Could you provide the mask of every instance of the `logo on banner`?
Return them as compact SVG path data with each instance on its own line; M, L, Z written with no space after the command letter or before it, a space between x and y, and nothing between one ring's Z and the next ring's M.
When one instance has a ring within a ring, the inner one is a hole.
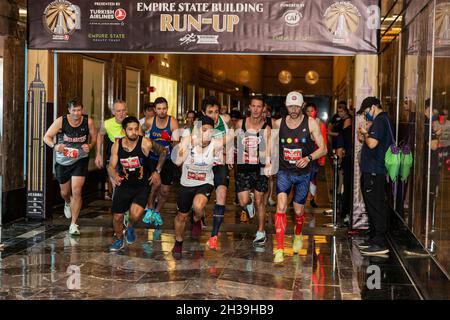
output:
M62 0L56 0L48 5L44 10L43 19L43 23L45 28L49 33L53 35L53 40L68 41L73 33L77 30L81 30L81 11L79 7L73 4L68 1Z
M286 23L286 25L291 26L291 27L298 26L300 22L303 17L302 13L296 10L290 10L285 13L284 13L283 17Z
M333 36L333 43L344 43L348 42L350 35L357 32L360 24L361 15L359 11L352 3L348 2L337 2L330 6L326 11L324 15L324 23Z
M120 8L121 9L116 9L115 12L115 18L119 21L123 21L126 17L126 11L124 9Z

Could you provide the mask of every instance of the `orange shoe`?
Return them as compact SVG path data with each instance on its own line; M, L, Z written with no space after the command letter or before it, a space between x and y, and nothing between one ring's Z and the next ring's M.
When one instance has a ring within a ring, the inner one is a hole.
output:
M243 223L248 223L249 221L247 213L244 209L243 211L242 209L240 217L240 222Z
M218 245L218 237L216 236L212 236L214 237L210 237L210 238L206 244L208 249L213 250L219 250Z

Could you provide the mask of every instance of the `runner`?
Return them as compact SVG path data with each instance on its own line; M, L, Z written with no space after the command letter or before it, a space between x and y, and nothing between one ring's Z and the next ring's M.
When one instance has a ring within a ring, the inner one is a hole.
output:
M164 205L170 192L171 186L173 184L174 172L174 165L170 158L171 151L176 142L174 142L172 138L173 134L178 128L178 121L173 117L168 115L168 103L166 99L162 97L158 97L154 102L156 116L150 119L146 120L141 129L146 133L146 137L151 139L168 150L167 158L161 172L161 184L159 185L153 184L150 196L148 200L147 207L144 219L145 223L154 222L156 227L163 224L160 212ZM150 167L152 171L156 170L159 157L156 153L151 152L150 157ZM155 203L157 197L157 205Z
M294 187L295 230L293 246L293 252L298 253L302 246L302 228L305 217L304 214L304 207L308 193L311 171L311 162L320 158L326 155L327 149L319 126L315 120L303 115L302 108L304 104L304 100L302 94L295 92L290 92L286 98L287 116L274 122L274 129L279 129L279 142L280 150L279 162L280 170L277 175L277 192L278 196L277 207L277 212L275 216L275 223L277 243L277 248L274 259L274 263L280 263L284 261L284 238L287 220L286 215L288 195L292 187Z
M226 198L227 191L229 184L229 171L225 157L231 157L230 163L233 163L233 152L225 153L226 145L233 145L234 135L227 135L230 121L230 115L219 115L219 104L215 97L210 97L203 100L202 105L202 113L214 120L214 131L213 138L222 141L223 145L224 154L217 157L215 165L213 169L214 175L214 185L216 189L216 204L214 208L213 219L213 226L210 239L209 239L207 244L210 249L218 250L217 236L224 218Z
M315 199L317 192L317 177L319 166L324 167L326 162L326 158L325 156L321 158L312 162L311 167L311 175L309 191L310 195L310 204L312 208L317 208L318 206L315 201ZM308 103L305 108L307 116L312 118L316 120L322 133L322 136L324 140L325 145L327 145L327 129L325 123L321 119L317 117L317 106L313 103ZM318 148L317 143L316 146Z
M270 137L270 127L267 123L263 113L264 105L264 98L260 96L255 96L251 98L249 108L251 116L239 121L236 127L238 157L237 162L236 185L236 190L242 210L249 213L250 217L254 216L255 206L258 217L258 229L253 244L256 246L265 244L266 239L265 226L266 210L265 195L268 191L268 177L261 171L270 155L267 151L270 150L268 144ZM269 171L269 164L266 169Z
M65 202L64 211L66 218L71 219L69 231L69 235L81 235L77 223L82 203L82 190L88 171L89 153L96 144L97 135L93 119L83 114L83 104L79 99L74 99L68 102L68 108L69 114L58 118L49 128L44 137L44 143L56 151L56 155L55 174L61 189L61 195ZM57 142L53 143L56 136Z
M150 190L150 184L159 184L161 178L159 174L165 161L168 151L164 148L148 139L139 135L140 131L139 120L134 117L129 117L123 120L122 125L125 132L125 137L120 139L114 143L111 152L111 157L108 169L108 173L115 190L113 197L112 211L113 215L113 227L117 239L113 243L110 248L110 251L120 251L124 246L123 219L126 211L130 210L130 219L126 232L126 240L129 245L136 241L136 237L133 225L141 218L145 208ZM147 159L151 151L159 155L159 160L155 170L150 174Z
M275 187L275 178L272 174L269 178L269 184L268 191L265 196L265 203L272 207L275 206L276 202L272 198L272 194L274 193ZM264 109L264 117L268 126L272 128L272 110L271 106L266 103L265 102ZM270 215L269 217L269 225L273 224L272 223Z
M202 114L197 123L201 123L201 126L196 126L193 131L192 135L183 137L182 143L177 148L177 153L172 155L172 159L177 166L182 166L181 186L177 203L178 213L175 219L175 244L172 251L175 257L181 257L183 240L183 235L185 230L185 226L190 210L194 210L194 219L192 232L192 236L196 238L200 237L202 231L201 220L207 203L214 189L214 182L213 167L215 160L214 153L223 149L218 140L212 141L212 137L214 125L214 120Z
M106 166L107 168L111 152L111 147L115 141L125 136L122 127L122 123L127 115L127 105L125 101L121 100L115 100L113 104L112 110L113 117L105 121L102 125L97 137L96 154L95 164L101 170L104 166L104 158L106 161ZM105 200L111 200L113 191L111 183L108 178L105 184Z

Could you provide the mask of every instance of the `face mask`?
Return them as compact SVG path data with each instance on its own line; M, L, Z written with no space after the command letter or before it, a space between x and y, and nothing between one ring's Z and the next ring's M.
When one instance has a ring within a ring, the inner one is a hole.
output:
M445 115L441 115L440 114L439 119L440 124L445 124L445 120L446 116Z
M366 112L365 115L367 121L372 122L374 120L374 116L369 113L371 112Z
M438 120L438 116L434 115L433 114L432 120L433 122Z

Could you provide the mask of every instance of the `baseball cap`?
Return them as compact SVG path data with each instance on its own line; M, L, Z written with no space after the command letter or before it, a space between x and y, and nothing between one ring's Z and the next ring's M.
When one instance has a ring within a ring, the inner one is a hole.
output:
M291 92L287 95L286 102L285 101L286 106L303 106L304 102L304 99L302 94L296 91L292 91L294 92Z
M358 112L356 113L361 114L365 111L365 109L372 107L374 105L381 106L381 103L379 99L375 97L368 97L364 99Z

